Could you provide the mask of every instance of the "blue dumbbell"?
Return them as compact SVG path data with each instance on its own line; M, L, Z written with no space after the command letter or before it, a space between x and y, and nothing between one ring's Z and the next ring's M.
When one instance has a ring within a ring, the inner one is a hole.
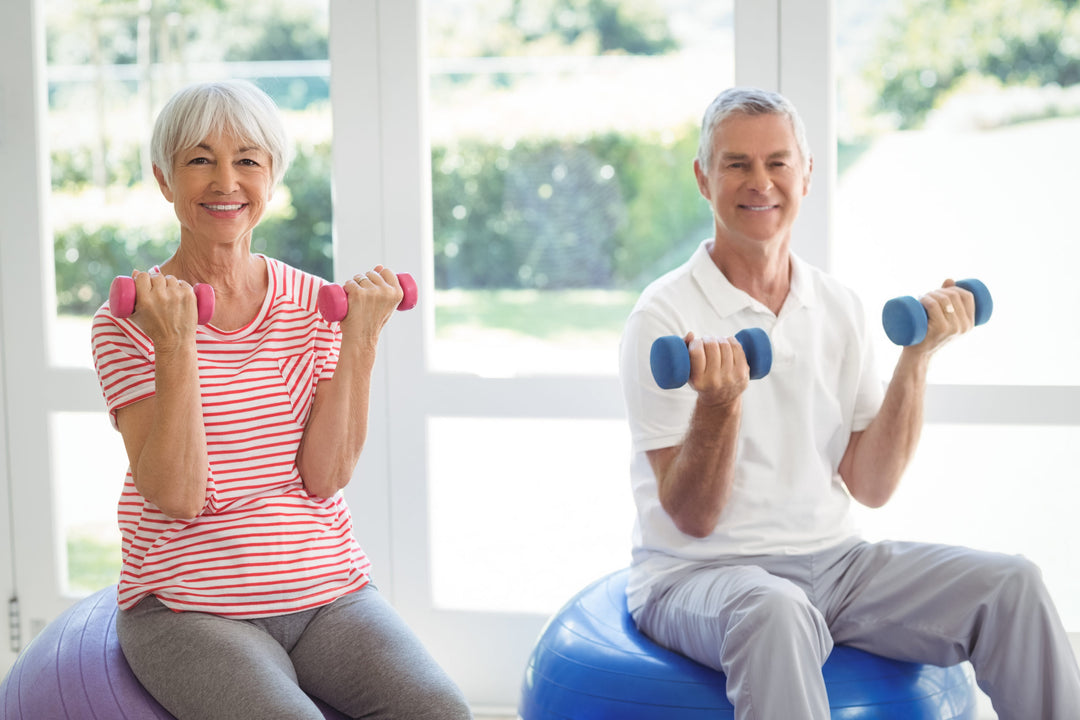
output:
M905 346L918 344L924 340L928 329L928 319L925 309L918 299L909 296L890 299L885 305L882 312L882 321L886 334L894 344ZM964 288L973 294L975 305L975 325L981 325L989 321L993 308L993 302L990 293L984 284L976 279L965 279L956 282L957 286Z
M690 374L690 361L689 352L684 338L674 335L661 337L654 341L650 353L650 364L653 376L658 385L664 389L673 389L681 387L688 382ZM754 327L742 330L735 335L735 339L740 343L744 351L750 371L750 379L755 380L765 376L771 371L772 357L772 349L770 339L763 329Z

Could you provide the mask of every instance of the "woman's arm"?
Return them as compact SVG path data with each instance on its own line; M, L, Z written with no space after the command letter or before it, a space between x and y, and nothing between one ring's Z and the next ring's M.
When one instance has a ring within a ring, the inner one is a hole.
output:
M116 413L117 424L123 438L136 488L142 496L171 518L192 519L200 513L205 504L208 470L208 460L198 371L195 335L197 309L191 286L170 276L151 276L139 272L136 276L137 300L136 314L131 317L154 342L155 395L120 409Z
M318 383L312 408L296 458L297 465L307 491L313 496L329 498L347 485L362 451L367 435L371 380L380 333L404 295L395 274L387 268L377 265L373 270L346 283L344 288L348 296L348 314L341 324L342 337L340 354L333 377Z

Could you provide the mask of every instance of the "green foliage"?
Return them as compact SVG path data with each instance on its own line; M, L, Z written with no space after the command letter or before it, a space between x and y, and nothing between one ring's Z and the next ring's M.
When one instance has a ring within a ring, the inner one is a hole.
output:
M60 314L90 315L106 300L111 282L116 275L129 274L134 268L147 269L169 258L179 241L179 228L163 230L109 224L98 227L80 225L56 229L54 237L57 306Z
M91 593L109 585L116 584L119 578L122 563L119 538L112 542L102 539L91 534L76 534L68 535L66 543L68 572L68 590L77 593Z
M1073 0L905 0L896 18L886 22L866 79L878 99L878 110L895 115L901 128L919 127L929 112L962 83L980 77L991 78L1003 84L1041 86L1053 83L1064 87L1080 83L1080 9Z
M94 158L90 148L83 146L53 148L51 152L51 185L54 190L76 191L93 183ZM140 155L138 146L133 143L122 144L106 143L104 166L106 184L110 186L131 187L138 183L141 179Z
M659 274L659 265L676 245L682 249L699 241L711 230L711 212L699 196L690 165L696 148L696 128L688 127L669 145L658 138L613 134L595 136L575 142L551 139L523 141L508 147L479 140L465 141L448 148L434 148L432 158L433 215L436 286L442 288L519 288L532 289L637 287Z
M480 140L432 150L436 287L442 288L535 289L582 288L637 289L687 256L691 248L711 231L711 211L698 194L690 164L696 147L696 128L688 127L668 144L659 138L609 134L574 142L548 139L518 143L510 148ZM179 240L178 229L78 224L56 229L54 240L58 305L63 314L91 314L104 302L113 276L159 264L170 257ZM287 212L264 219L253 235L252 248L325 278L333 277L331 223L330 144L301 146L284 181L292 202Z
M621 52L629 54L650 55L661 54L675 48L677 44L670 31L664 14L653 0L527 0L514 0L506 19L510 25L520 29L525 44L534 43L553 37L560 43L569 46L577 44L585 37L590 37L596 53Z
M434 57L488 57L531 55L602 54L657 55L677 49L678 43L669 26L666 13L656 0L503 0L469 7L432 3L429 14L431 24L430 44ZM470 28L483 29L474 33Z
M179 227L173 224L159 229L112 223L95 226L80 223L55 229L54 246L57 303L60 314L90 315L107 299L110 284L116 275L128 274L134 269L147 269L163 262L173 254L179 242ZM301 148L283 181L293 202L284 216L267 217L256 229L252 241L253 250L264 253L322 277L332 277L330 162L329 143Z
M607 134L572 140L533 137L508 147L484 140L466 140L431 151L437 288L512 289L638 288L684 257L711 229L711 216L696 187L690 165L696 148L696 127L688 127L668 137ZM148 60L166 62L199 61L320 60L328 57L326 17L314 4L297 11L277 0L231 8L229 24L220 24L221 0L52 0L49 24L49 61L64 64L130 64L136 62L142 31L152 45ZM677 47L665 15L654 0L504 0L500 30L478 39L480 54L564 52L658 54ZM128 226L121 221L68 221L55 227L56 286L60 313L90 314L105 300L112 277L168 260L180 239L174 221L161 227ZM253 235L252 248L323 277L332 277L330 144L302 145L284 181L291 203L285 211L265 218ZM136 188L145 181L138 143L128 137L93 152L83 139L53 146L53 190L75 194L96 183L115 188ZM306 109L329 94L326 78L255 78L283 108ZM134 106L135 92L162 92L163 88L115 86L93 95L79 82L50 88L50 100L78 108L87 101ZM107 31L105 39L93 34L92 28Z
M451 292L446 301L435 305L435 331L472 326L516 332L527 330L529 337L554 340L571 335L587 335L593 337L622 328L640 294L636 291L552 290L470 290L466 292Z
M300 148L284 179L291 197L291 209L285 216L267 217L253 233L253 249L323 278L333 278L331 167L330 143L329 142Z

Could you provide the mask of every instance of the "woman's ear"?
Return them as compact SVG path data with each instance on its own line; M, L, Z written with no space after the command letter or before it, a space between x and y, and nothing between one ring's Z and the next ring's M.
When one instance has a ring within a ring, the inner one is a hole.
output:
M157 165L153 165L153 172L162 193L166 200L173 203L173 194L164 177L164 173Z

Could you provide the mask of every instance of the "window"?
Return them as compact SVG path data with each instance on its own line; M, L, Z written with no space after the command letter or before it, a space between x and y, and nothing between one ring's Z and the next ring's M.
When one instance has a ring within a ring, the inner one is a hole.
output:
M733 2L691 3L675 0L522 3L446 0L428 3L430 93L428 123L431 137L436 317L433 369L497 377L552 373L615 374L617 342L624 322L641 289L662 272L683 262L713 227L709 207L699 198L691 168L701 114L714 95L734 80Z
M170 258L179 241L179 228L170 204L163 198L151 173L149 146L154 117L169 96L190 82L239 77L249 79L267 91L282 109L294 150L293 162L253 240L253 248L324 277L332 277L328 15L327 0L280 0L252 5L231 0L222 4L183 0L137 4L46 0L48 79L48 146L51 174L50 212L57 303L49 334L51 362L57 366L90 367L89 332L91 316L106 299L112 278L136 268L145 270ZM55 413L51 420L58 519L67 566L63 584L71 593L89 592L117 579L120 565L116 507L127 461L121 440L102 413ZM85 461L92 456L98 460L89 469Z
M1039 564L1069 630L1080 631L1080 590L1073 573L1072 510L1080 496L1067 474L1076 464L1076 421L1069 392L1080 382L1080 329L1066 321L1078 303L1071 276L1076 252L1071 217L1057 200L1076 193L1072 169L1080 159L1080 46L1066 28L1080 26L1080 7L1055 0L996 3L893 0L872 4L842 0L837 3L837 102L838 166L832 270L860 293L873 315L890 296L919 294L939 285L946 276L982 278L995 298L991 321L938 353L931 367L927 424L917 456L895 499L882 510L864 514L869 536L945 541L1028 555ZM899 351L880 334L879 360L887 379Z
M693 172L701 114L717 92L734 82L733 2L700 3L669 0L535 3L433 0L427 7L434 286L434 336L427 367L445 388L468 385L466 405L432 399L426 421L432 594L436 608L548 615L599 574L628 565L634 512L628 480L629 441L616 381L619 341L626 318L644 285L684 261L712 231L711 211L698 192ZM500 411L497 398L521 398L511 417ZM560 403L569 386L579 388L570 402Z

